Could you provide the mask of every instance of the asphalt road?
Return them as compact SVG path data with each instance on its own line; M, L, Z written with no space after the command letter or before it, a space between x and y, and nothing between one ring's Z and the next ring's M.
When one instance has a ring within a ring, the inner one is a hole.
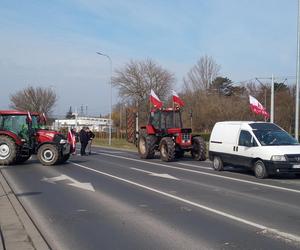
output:
M300 249L300 177L290 176L261 180L256 179L252 173L229 168L222 173L211 170L211 162L196 162L187 157L171 163L165 163L159 159L141 160L136 153L110 149L96 148L91 156L73 156L68 163L59 166L45 167L33 158L25 164L0 168L3 174L30 216L53 249L253 249Z

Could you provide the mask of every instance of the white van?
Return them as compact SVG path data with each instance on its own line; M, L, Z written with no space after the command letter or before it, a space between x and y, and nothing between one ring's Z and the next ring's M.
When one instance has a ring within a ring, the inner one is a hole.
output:
M213 168L217 171L221 171L225 165L238 166L242 166L253 170L257 178L266 178L269 174L292 173L300 173L300 144L294 138L281 128L274 123L260 122L230 121L225 122L219 122L215 124L210 137L209 146L209 157L213 162Z

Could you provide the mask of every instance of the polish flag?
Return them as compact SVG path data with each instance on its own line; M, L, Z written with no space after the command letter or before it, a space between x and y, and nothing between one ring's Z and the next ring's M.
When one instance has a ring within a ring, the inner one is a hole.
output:
M263 106L257 99L250 95L249 94L250 107L251 111L255 113L255 114L259 114L263 115L266 119L270 117L269 113L266 110Z
M184 106L184 102L183 101L174 90L172 90L172 94L173 102L178 104L180 107Z
M47 121L47 119L45 113L42 113L42 117L43 117L45 124Z
M28 110L27 113L28 120L31 124L32 121L32 118L30 112Z
M162 107L163 103L154 92L151 88L150 99L151 102L154 106L155 107L160 109Z
M68 130L67 139L70 144L71 148L71 151L72 153L75 152L76 146L76 139L74 134L73 136L72 130L71 132L70 127Z

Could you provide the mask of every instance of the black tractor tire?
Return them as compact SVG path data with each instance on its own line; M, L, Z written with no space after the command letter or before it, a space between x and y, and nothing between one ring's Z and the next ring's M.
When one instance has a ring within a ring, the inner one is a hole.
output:
M175 158L175 146L173 141L172 138L168 137L165 137L161 139L160 146L160 156L163 161L169 162L174 160Z
M150 159L154 158L155 152L155 144L157 139L156 136L152 135L150 135L140 134L138 140L138 151L142 159Z
M0 165L9 165L15 163L17 154L17 147L13 139L7 136L0 136Z
M205 142L202 137L196 136L192 138L192 147L191 154L194 160L201 161L205 161L206 159L206 146Z
M264 161L258 160L254 163L253 171L254 169L254 173L256 177L256 178L263 179L268 177L268 173L264 163L262 162Z
M60 163L65 163L70 157L70 152L69 154L63 155L61 157L59 161L57 162Z
M212 161L213 167L213 169L216 171L223 171L224 169L224 165L222 160L221 157L217 156L214 156L213 159L213 163Z
M51 144L44 144L38 149L37 156L38 159L43 165L48 166L54 165L58 163L59 161L59 153L58 149L55 145Z
M27 156L18 156L16 160L16 164L17 162L18 164L26 162L31 156L31 155Z

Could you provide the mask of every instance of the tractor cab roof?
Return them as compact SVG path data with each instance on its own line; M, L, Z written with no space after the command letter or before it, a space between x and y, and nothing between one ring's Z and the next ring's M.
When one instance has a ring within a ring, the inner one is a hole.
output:
M168 108L156 109L152 109L151 112L175 112L173 111L177 112L175 111L180 111L180 108L176 107L174 108Z
M0 115L26 115L29 113L26 111L10 110L0 110ZM40 114L36 112L30 112L30 114L34 116L38 116Z

